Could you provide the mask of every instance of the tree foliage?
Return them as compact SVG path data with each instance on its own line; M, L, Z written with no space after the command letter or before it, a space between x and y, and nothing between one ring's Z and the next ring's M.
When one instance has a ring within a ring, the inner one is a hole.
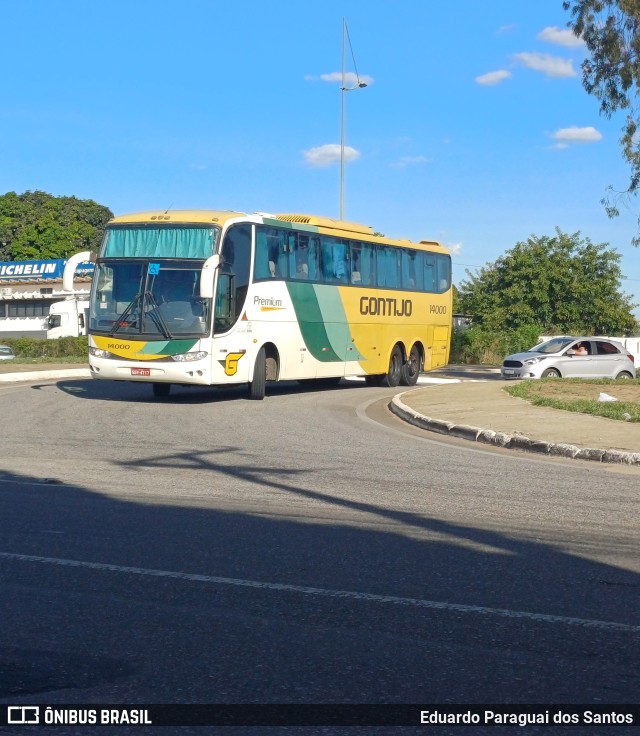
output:
M0 196L0 260L13 260L11 261L65 258L81 250L98 251L106 223L113 215L109 209L91 200L81 200L74 197L58 197L39 191L21 193L9 192Z
M466 313L473 315L475 325L498 330L516 330L529 326L537 327L539 333L620 334L635 330L636 322L630 297L620 292L620 255L606 244L595 245L587 238L581 238L580 233L566 234L557 229L554 237L533 235L525 242L519 242L494 263L483 268L474 276L467 270L468 280L461 282L459 289L460 308Z
M637 134L640 119L637 105L640 86L640 0L564 0L563 7L571 12L572 19L567 23L573 32L584 40L590 55L582 64L583 84L585 90L600 100L600 113L609 118L619 110L628 110L620 141L623 156L630 166L631 170L628 188L622 192L614 192L613 187L608 187L613 197L605 197L602 201L609 216L613 217L619 214L617 203L621 195L635 196L640 186L640 138ZM640 234L633 238L633 245L640 246Z

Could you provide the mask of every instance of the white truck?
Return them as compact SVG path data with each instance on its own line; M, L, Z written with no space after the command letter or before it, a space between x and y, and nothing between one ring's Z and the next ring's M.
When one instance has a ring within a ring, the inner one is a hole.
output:
M47 322L47 339L57 339L68 336L75 337L87 334L89 302L85 297L71 296L63 300L56 302L51 305Z

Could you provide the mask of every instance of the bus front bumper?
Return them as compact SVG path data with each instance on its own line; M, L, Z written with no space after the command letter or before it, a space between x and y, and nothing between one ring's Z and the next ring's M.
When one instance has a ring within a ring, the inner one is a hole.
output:
M92 377L97 379L122 381L171 383L201 385L211 385L211 375L206 360L182 363L174 362L142 362L123 365L122 362L108 359L101 359L90 356L89 364Z

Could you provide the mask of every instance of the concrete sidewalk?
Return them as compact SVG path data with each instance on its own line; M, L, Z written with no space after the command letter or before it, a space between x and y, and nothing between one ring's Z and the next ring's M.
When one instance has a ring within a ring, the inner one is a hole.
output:
M88 364L75 363L25 364L15 364L14 361L0 361L0 383L12 383L24 381L44 380L64 378L77 378L90 377L90 373Z
M630 423L544 407L536 407L525 401L511 396L504 391L505 382L495 376L485 375L482 379L458 382L452 380L423 386L400 393L391 401L391 409L395 414L414 425L435 432L502 447L571 458L640 465L640 423Z

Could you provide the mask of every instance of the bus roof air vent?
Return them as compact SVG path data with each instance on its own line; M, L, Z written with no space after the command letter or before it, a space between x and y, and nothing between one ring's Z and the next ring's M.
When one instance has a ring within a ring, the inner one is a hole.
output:
M279 220L300 224L330 229L340 230L373 235L374 231L370 226L328 218L302 214L277 214L275 217Z

